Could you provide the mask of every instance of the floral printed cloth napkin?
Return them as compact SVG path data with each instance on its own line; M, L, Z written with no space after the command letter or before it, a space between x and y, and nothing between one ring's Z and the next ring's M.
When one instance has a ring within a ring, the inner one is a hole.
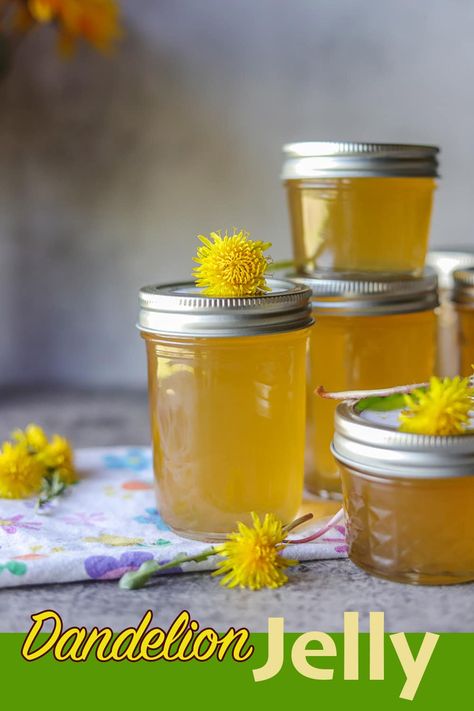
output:
M43 508L41 513L36 513L34 500L0 500L0 587L5 587L86 580L109 580L118 578L127 571L136 569L145 561L151 559L166 563L180 553L193 554L208 548L210 544L185 539L173 533L163 521L155 506L151 454L148 448L96 448L76 450L75 457L81 480L61 497ZM322 538L310 543L293 545L283 553L289 557L304 560L347 557L344 526L335 526ZM216 557L197 563L186 563L165 572L177 573L216 568ZM310 528L304 528L303 538L322 526L319 521Z

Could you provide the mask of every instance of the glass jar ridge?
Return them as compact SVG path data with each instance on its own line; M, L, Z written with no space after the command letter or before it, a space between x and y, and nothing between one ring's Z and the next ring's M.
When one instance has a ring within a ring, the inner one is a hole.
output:
M462 583L474 580L474 434L447 437L420 435L398 432L396 420L398 413L358 413L354 403L341 403L336 410L336 429L332 450L340 466L350 559L359 566L373 574L400 582L431 585Z

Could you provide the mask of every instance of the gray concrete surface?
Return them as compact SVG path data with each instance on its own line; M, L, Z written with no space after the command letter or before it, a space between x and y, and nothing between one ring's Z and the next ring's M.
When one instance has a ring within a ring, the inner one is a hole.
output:
M319 629L325 631L341 630L344 610L358 610L361 614L361 625L366 626L368 611L383 610L386 614L386 628L392 631L474 631L474 585L424 588L393 583L371 577L346 560L304 563L291 572L291 582L280 590L252 592L224 589L206 573L162 577L148 588L132 592L120 591L114 582L93 582L0 590L0 631L22 631L28 629L32 613L49 608L59 611L66 625L109 626L115 629L136 624L147 609L154 611L156 625L166 625L183 609L188 609L200 623L223 629L232 626L246 626L254 631L265 631L269 616L285 616L288 631ZM49 430L58 430L70 438L76 447L121 444L148 444L147 398L144 393L132 392L31 391L0 394L0 439L6 437L13 428L34 420Z

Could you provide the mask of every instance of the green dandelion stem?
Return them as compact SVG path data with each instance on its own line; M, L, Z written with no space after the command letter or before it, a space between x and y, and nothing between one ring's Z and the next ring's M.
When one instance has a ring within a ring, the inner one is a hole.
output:
M135 571L130 571L126 573L120 578L119 585L120 588L129 590L142 588L149 582L151 578L165 570L170 569L187 562L201 562L218 553L215 547L211 547L197 554L191 555L179 554L172 560L165 563L161 564L153 560L146 561Z
M271 271L279 271L291 269L296 269L297 263L293 260L279 260L273 261L272 259L271 266Z
M43 506L55 498L61 496L67 487L67 484L62 479L60 475L56 470L44 476L42 481L41 490L37 500L35 510L39 513Z

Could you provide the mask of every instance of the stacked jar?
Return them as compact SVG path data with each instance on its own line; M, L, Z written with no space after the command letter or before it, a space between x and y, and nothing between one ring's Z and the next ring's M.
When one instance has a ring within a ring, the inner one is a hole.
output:
M317 385L333 391L371 389L426 381L435 372L437 285L435 273L425 267L433 196L436 185L438 148L431 146L336 142L303 142L284 146L285 159L282 176L287 190L296 274L292 277L311 288L315 323L310 336L308 388L308 426L306 486L313 493L334 498L340 497L342 488L337 466L330 452L330 445L334 430L334 403L313 394Z
M316 395L315 391L321 386L330 391L356 391L397 386L401 384L426 382L435 371L436 335L437 280L434 271L426 269L422 276L416 277L380 273L377 280L370 273L316 273L311 276L296 276L296 280L311 289L313 313L315 324L310 332L308 366L306 487L311 493L330 498L340 498L341 484L337 466L330 449L334 431L334 418L337 401Z

